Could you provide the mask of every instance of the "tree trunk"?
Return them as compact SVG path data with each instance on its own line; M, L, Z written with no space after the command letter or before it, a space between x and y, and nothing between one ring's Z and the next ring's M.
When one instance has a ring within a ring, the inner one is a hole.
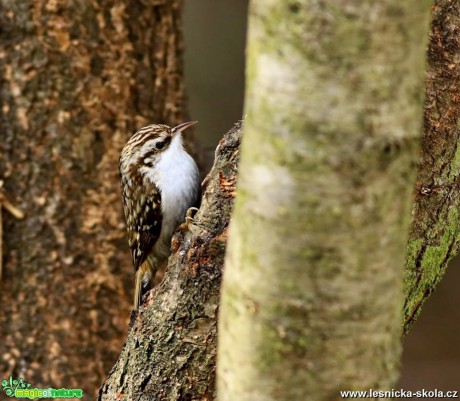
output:
M400 354L403 262L420 131L424 61L430 2L421 0L364 2L354 0L317 2L305 0L283 2L254 0L250 8L245 131L236 205L233 217L223 285L219 327L218 399L222 401L319 400L340 399L339 389L391 389L397 380Z
M215 366L217 331L217 312L228 225L235 191L241 127L237 125L219 144L213 169L203 183L204 191L201 207L189 232L173 237L173 255L170 259L164 281L150 293L148 301L132 316L128 338L119 359L100 391L98 399L110 401L120 399L124 401L196 400L210 401L215 397Z
M416 182L416 190L407 253L405 280L405 288L406 300L404 308L405 329L406 333L420 312L423 303L435 288L442 277L449 262L459 252L460 236L460 200L458 193L460 186L459 172L460 164L460 75L460 5L459 1L437 0L433 9L433 16L428 56L429 64L426 79L425 127L422 145L422 156Z
M25 220L17 220L7 212L3 212L3 279L0 290L0 379L21 376L34 387L83 388L87 400L98 387L103 377L115 361L124 338L132 299L133 275L122 215L118 173L118 159L121 148L134 129L151 122L178 123L183 115L182 49L180 0L146 2L105 0L80 2L34 1L16 1L0 0L0 94L2 105L0 109L0 180L4 181L4 190L12 202L26 213Z

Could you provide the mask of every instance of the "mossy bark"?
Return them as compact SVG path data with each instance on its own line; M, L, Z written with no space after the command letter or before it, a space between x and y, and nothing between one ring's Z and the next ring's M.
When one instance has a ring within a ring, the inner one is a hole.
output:
M53 1L37 0L0 0L0 176L5 193L27 216L19 221L8 213L3 213L3 278L0 284L0 379L21 376L34 387L83 388L85 400L93 398L103 378L115 361L125 337L132 298L133 274L122 213L118 166L119 152L133 130L153 121L173 124L182 120L184 100L182 72L181 0L143 2L124 0Z
M209 401L215 398L215 374L217 331L217 311L228 228L235 192L241 128L239 124L225 135L217 148L214 166L202 185L204 192L200 209L188 232L176 234L172 242L173 250L163 282L152 290L146 303L132 317L127 341L116 364L101 389L98 400L105 401L120 400L127 401L196 400Z
M311 0L277 1L254 0L250 5L245 134L243 143L236 205L230 233L222 295L219 328L218 399L222 401L319 400L340 399L339 390L356 389L391 389L395 384L399 371L404 255L422 118L423 77L430 2L425 0L365 2L354 0L316 2Z
M422 154L415 187L415 200L408 244L405 277L404 327L407 332L420 312L422 304L432 292L442 277L449 262L459 252L460 236L460 198L458 194L460 187L460 30L460 5L459 1L437 0L433 8L433 15L428 55L428 66L426 79L425 123L424 136L422 142Z

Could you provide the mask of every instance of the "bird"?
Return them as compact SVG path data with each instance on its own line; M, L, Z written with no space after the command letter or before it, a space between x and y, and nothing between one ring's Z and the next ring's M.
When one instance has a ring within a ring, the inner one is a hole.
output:
M122 191L123 206L126 223L127 233L135 274L134 309L138 309L144 295L149 288L158 270L165 267L170 253L171 241L174 231L186 219L187 211L199 205L200 197L200 177L198 168L194 160L184 148L182 141L182 132L198 122L191 121L172 127L162 124L151 124L140 129L131 136L121 152L119 163L119 169Z

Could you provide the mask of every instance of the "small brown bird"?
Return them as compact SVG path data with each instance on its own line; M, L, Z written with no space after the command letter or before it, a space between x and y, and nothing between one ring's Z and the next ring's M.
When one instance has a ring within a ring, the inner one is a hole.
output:
M175 229L184 221L188 209L198 205L200 194L199 170L193 159L184 149L182 143L182 131L198 122L190 121L172 128L161 124L152 124L138 130L129 140L121 152L119 167L122 189L124 210L127 226L128 236L135 272L135 288L134 309L138 308L144 295L155 276L158 269L165 267L170 253L171 239Z

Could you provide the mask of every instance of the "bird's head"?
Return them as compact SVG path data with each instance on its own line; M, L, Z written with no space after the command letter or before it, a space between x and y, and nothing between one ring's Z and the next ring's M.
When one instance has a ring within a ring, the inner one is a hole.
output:
M186 129L196 124L197 121L186 122L172 128L166 125L160 124L152 124L139 129L129 140L121 152L120 163L120 169L127 168L131 165L136 164L140 166L153 166L159 159L161 155L169 151L178 150L182 150L181 133Z

